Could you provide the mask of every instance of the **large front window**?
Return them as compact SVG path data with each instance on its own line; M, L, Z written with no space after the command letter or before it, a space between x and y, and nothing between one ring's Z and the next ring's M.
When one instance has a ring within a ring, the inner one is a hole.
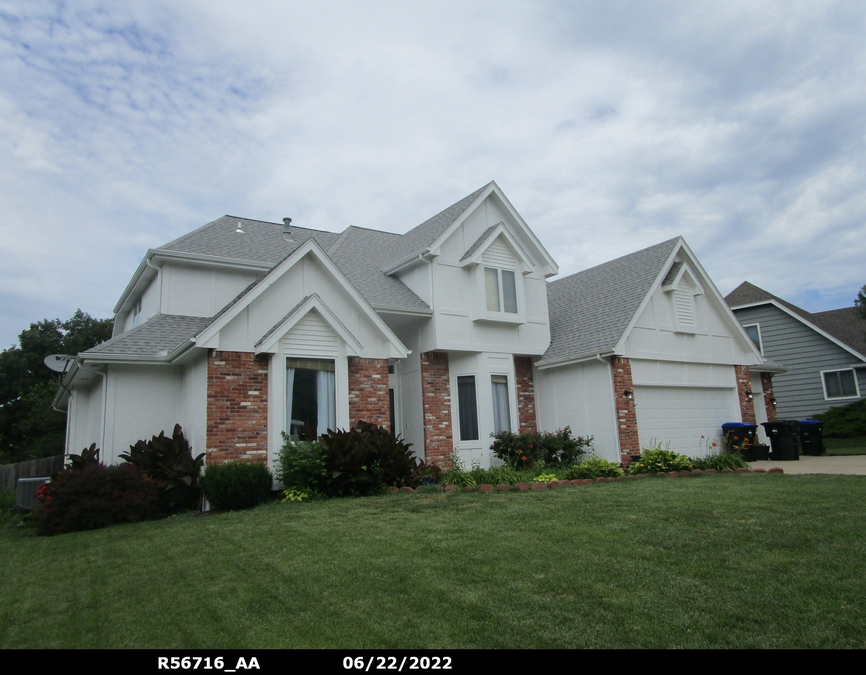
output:
M336 426L335 389L335 366L332 360L308 360L286 359L286 413L288 433L301 441L314 440Z
M517 313L517 297L515 272L491 267L484 267L485 279L486 301L487 311L494 312Z

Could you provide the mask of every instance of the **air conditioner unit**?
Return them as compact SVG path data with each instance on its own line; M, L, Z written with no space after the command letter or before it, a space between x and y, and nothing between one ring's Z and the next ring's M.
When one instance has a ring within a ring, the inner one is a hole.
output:
M36 496L36 492L41 485L50 482L50 477L34 477L32 478L19 478L16 487L16 507L30 511L34 511L38 508L40 503Z

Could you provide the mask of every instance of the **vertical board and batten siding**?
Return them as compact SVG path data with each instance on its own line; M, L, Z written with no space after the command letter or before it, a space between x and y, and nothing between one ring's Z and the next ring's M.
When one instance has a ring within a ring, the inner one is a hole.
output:
M764 305L735 311L735 315L742 325L759 324L764 356L788 368L788 372L773 376L774 393L777 400L776 410L779 419L802 419L819 414L836 405L844 405L857 399L825 400L821 371L846 369L857 362L857 358L804 324L772 305ZM866 370L856 370L861 398L866 394Z
M280 342L283 354L319 358L331 358L336 359L339 355L339 337L330 326L318 312L311 310L290 329L286 335Z
M515 270L517 261L511 249L500 236L490 244L486 250L482 253L482 261L485 265Z

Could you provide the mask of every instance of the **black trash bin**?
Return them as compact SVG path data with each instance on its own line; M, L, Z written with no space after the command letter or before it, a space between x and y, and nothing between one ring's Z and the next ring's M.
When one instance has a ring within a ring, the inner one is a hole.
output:
M799 422L799 439L802 452L805 455L815 456L823 454L825 450L823 443L823 422L814 420L804 420Z
M797 434L799 430L799 423L795 421L782 421L762 423L767 435L770 440L772 450L770 459L776 461L787 461L798 460L799 456L797 440Z
M728 452L733 452L737 450L741 453L746 461L753 461L751 454L751 449L755 442L757 426L752 424L733 422L722 424L722 429L725 436Z

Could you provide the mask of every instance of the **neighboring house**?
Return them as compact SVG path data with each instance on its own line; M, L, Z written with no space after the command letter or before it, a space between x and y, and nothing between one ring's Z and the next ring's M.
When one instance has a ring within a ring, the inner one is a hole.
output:
M772 360L784 363L788 369L786 373L775 378L774 384L778 415L782 419L798 420L820 415L831 407L848 403L866 397L866 322L858 318L854 307L811 313L783 300L748 282L744 282L726 297L727 303L763 355Z
M493 181L403 235L351 226L337 233L226 216L146 254L116 306L115 337L75 358L54 403L68 408L67 453L97 443L110 464L135 441L181 423L194 449L205 449L209 463L250 458L274 462L286 432L301 439L314 438L329 428L346 428L359 419L391 426L428 462L449 463L453 452L489 466L491 433L572 425L577 433L596 435L598 451L613 459L632 454L654 436L695 452L700 434L719 434L719 424L755 416L744 401L748 366L761 367L762 360L683 241L677 239L549 285L545 279L558 273L557 264ZM683 435L671 416L684 405L702 420ZM625 388L633 392L626 406L619 401ZM696 392L706 405L691 405Z

